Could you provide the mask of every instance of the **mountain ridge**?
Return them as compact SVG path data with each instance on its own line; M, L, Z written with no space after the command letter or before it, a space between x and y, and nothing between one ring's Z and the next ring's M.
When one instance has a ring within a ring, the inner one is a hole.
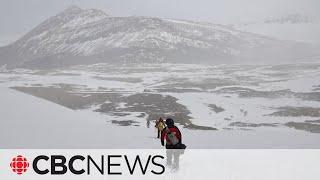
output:
M92 9L83 9L73 6L52 17L47 19L21 38L8 46L0 48L0 65L6 65L10 67L43 68L51 68L82 64L88 64L104 62L109 63L139 63L143 62L154 63L168 62L173 63L236 63L248 61L257 63L268 58L272 61L276 62L280 59L285 59L296 60L311 54L307 51L312 47L306 44L278 40L261 35L240 31L228 26L208 23L140 16L118 17L111 16L100 10ZM274 59L273 54L277 54L278 59Z

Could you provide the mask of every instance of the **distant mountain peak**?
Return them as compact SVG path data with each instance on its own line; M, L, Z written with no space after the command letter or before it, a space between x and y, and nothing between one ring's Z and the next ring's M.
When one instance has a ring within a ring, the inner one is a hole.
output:
M64 10L55 16L62 17L70 17L85 16L89 17L96 16L103 16L105 17L110 16L104 12L104 11L96 9L83 9L77 6L73 5Z
M218 63L248 61L281 61L278 59L295 59L302 56L300 54L307 55L311 54L309 46L303 48L301 44L281 41L256 34L240 31L230 27L222 25L188 21L136 16L124 17L111 17L102 11L94 9L82 9L76 6L72 6L57 15L46 20L16 42L7 47L0 48L0 65L6 65L13 67L48 68L61 67L69 65L90 64L105 62L112 63L137 63L146 62L150 63L154 62L159 63L165 62L174 63ZM308 51L304 52L306 48Z
M79 7L75 5L72 5L70 6L63 11L63 13L78 12L82 11L83 10Z

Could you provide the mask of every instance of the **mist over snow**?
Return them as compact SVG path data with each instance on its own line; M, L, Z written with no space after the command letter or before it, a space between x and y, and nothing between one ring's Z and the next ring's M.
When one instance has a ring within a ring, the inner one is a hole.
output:
M66 0L44 1L36 0L22 1L13 0L0 2L0 120L0 144L6 148L161 148L154 126L155 119L172 117L183 134L183 142L190 148L319 148L320 122L320 77L319 0L246 0L242 1L232 0L164 0L160 1L140 0L121 0L117 1L101 0L88 1L84 0L70 1Z

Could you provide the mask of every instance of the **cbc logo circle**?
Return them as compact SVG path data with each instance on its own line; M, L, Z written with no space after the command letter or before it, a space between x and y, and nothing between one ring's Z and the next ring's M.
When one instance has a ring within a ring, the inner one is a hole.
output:
M10 166L13 171L14 172L18 174L19 175L20 175L27 171L28 167L29 167L29 163L26 158L20 155L19 155L15 157L11 160Z

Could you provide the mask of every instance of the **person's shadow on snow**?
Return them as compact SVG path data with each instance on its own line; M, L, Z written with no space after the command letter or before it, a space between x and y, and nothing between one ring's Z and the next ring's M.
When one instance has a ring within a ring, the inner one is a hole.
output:
M166 163L167 167L169 167L173 173L174 172L175 172L179 170L180 157L183 153L184 155L184 149L167 149L166 152Z

